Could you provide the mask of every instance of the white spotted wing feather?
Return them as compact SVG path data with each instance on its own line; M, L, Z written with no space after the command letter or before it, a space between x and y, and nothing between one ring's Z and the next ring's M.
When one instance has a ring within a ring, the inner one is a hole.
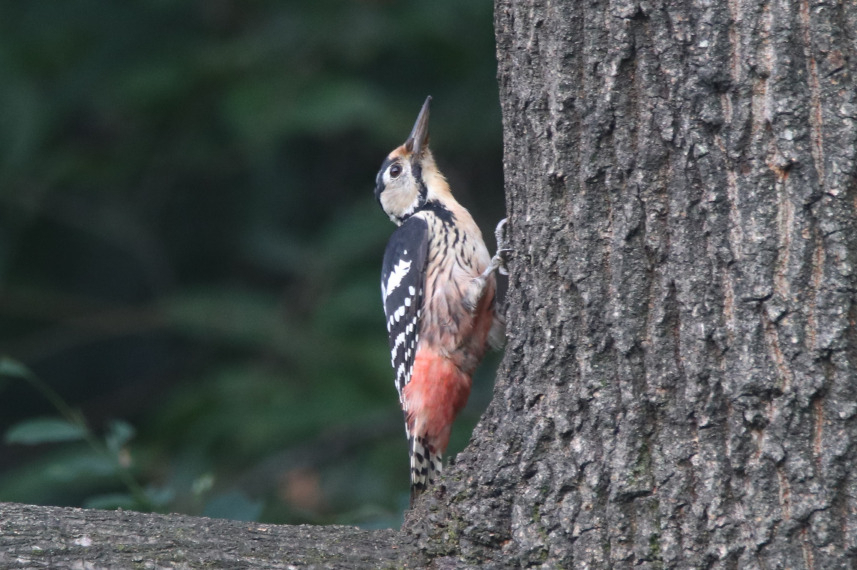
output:
M390 344L392 366L394 370L396 387L399 393L400 401L403 401L402 391L411 378L416 350L419 342L419 333L428 244L428 228L425 221L417 217L411 217L400 226L392 235L386 248L382 271L381 286Z

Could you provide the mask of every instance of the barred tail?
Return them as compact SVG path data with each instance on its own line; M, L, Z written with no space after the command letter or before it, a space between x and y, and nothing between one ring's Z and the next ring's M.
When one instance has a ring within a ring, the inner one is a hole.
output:
M440 474L442 470L442 453L430 446L426 437L410 435L409 440L409 445L411 476L410 506L413 507L417 498L434 480L436 474Z

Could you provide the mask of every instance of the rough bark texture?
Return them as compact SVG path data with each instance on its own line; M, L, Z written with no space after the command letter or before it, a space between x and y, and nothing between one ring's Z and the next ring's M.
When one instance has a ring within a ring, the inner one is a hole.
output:
M460 554L472 561L573 568L848 568L857 561L857 278L857 203L855 67L857 63L857 4L850 0L608 1L497 0L495 17L505 138L505 168L514 260L510 268L509 341L492 404L441 491L427 498L407 527L433 556Z
M0 569L50 569L109 570L129 568L156 569L315 568L419 568L424 566L414 551L401 542L396 531L365 531L345 526L281 526L174 515L167 516L138 513L47 507L0 503Z

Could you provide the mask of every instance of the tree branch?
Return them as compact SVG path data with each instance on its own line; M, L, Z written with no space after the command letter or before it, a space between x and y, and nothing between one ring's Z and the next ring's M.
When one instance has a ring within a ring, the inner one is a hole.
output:
M176 515L149 514L125 511L106 511L0 503L0 567L8 569L69 568L103 569L110 568L291 568L386 568L419 567L426 563L417 554L415 547L396 531L387 529L370 531L346 526L285 526Z

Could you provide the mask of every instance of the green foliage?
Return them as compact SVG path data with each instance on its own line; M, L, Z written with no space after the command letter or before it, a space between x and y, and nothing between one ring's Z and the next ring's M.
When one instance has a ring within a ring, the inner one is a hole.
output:
M378 280L384 245L393 228L373 199L374 174L386 154L404 139L426 94L434 95L432 141L439 162L461 200L487 230L503 215L500 118L497 104L491 2L442 0L428 4L409 2L158 1L145 3L47 0L0 5L0 350L17 358L0 360L0 500L173 511L279 522L343 522L395 527L407 502L407 453L388 357ZM491 371L482 370L477 380L475 403L453 433L453 451L462 447L490 392Z
M215 518L228 518L236 520L249 521L253 521L259 518L263 510L263 502L258 500L255 501L250 499L244 494L238 491L232 491L213 498L207 505L203 512L204 516Z
M4 442L8 444L22 444L29 445L79 440L84 438L86 431L83 427L60 418L36 418L23 421L11 427L4 435Z
M88 444L88 448L77 449L57 460L51 461L39 475L42 482L50 485L99 478L114 479L126 487L127 493L112 493L110 503L102 496L88 499L85 504L121 506L146 510L152 510L156 505L130 472L130 460L125 447L134 435L134 429L127 422L115 420L110 422L108 430L103 439L99 438L89 427L81 414L67 403L23 364L4 356L0 361L0 374L27 382L53 404L62 417L33 418L22 421L10 427L4 435L4 443L30 445L83 441Z

